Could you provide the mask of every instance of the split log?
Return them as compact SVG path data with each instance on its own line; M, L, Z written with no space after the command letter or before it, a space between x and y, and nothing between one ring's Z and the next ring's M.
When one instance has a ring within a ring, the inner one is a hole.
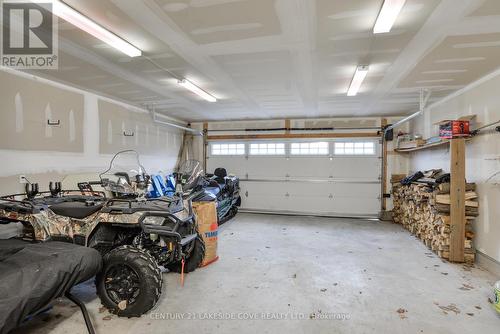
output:
M439 194L449 194L450 192L450 183L441 183L443 184L439 184L437 188ZM476 187L475 183L467 183L466 186L466 190L467 192L476 190Z
M477 194L474 192L466 192L465 197L466 201L465 203L466 207L475 207L477 208L479 206L477 201L472 200L477 198ZM442 204L449 204L451 203L450 194L436 194L434 198L435 202L435 203Z

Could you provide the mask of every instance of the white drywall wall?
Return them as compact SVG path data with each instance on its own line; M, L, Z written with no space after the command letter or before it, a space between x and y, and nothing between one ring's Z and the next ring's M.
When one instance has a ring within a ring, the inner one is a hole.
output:
M466 174L467 182L476 182L479 199L479 216L475 222L474 230L476 235L474 241L477 250L500 262L500 174L487 182L488 178L500 170L500 132L490 132L476 137L466 145ZM497 91L500 86L500 71L499 71L453 95L441 102L430 107L423 116L412 121L412 132L422 134L425 138L437 135L438 127L433 123L445 119L455 119L467 115L478 115L472 126L474 128L500 120L500 96ZM450 172L448 148L437 149L420 151L412 154L410 161L410 169L414 171L438 168Z
M9 72L29 80L36 80L43 83L83 94L84 98L83 152L79 153L48 151L0 150L0 195L4 195L23 191L23 186L19 182L19 175L24 174L32 182L39 182L41 190L46 190L50 181L79 180L78 175L83 174L87 177L98 173L106 169L112 157L112 154L100 154L99 119L98 100L103 99L120 105L131 112L145 113L145 111L125 104L65 85L15 71L8 70ZM172 171L177 161L179 151L182 140L182 131L172 127L161 126L162 131L168 138L172 138L164 148L152 153L150 149L146 154L140 154L141 162L149 173L167 173ZM28 98L42 98L34 94ZM136 149L134 146L129 149Z

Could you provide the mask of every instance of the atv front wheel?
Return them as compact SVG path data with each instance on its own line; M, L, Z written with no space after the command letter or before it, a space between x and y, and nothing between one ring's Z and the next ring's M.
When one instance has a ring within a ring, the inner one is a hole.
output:
M154 258L148 252L128 245L115 248L104 256L104 266L102 271L97 275L96 280L97 293L99 296L103 305L111 312L119 316L132 317L138 317L152 309L159 299L162 289L162 275Z
M190 253L186 256L185 260L184 269L184 273L189 273L197 269L201 264L204 258L205 254L205 245L202 238L199 234L194 242L194 246ZM168 265L167 266L168 269L173 272L181 273L182 269L182 264L179 260L179 262L175 262Z

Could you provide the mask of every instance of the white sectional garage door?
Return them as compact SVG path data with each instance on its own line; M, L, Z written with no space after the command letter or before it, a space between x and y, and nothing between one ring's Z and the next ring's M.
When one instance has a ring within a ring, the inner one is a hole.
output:
M230 174L234 174L240 178L242 200L242 209L255 211L355 217L376 217L380 209L381 175L381 146L376 138L351 138L330 140L294 140L219 142L209 142L207 168L210 173L217 167L225 167Z

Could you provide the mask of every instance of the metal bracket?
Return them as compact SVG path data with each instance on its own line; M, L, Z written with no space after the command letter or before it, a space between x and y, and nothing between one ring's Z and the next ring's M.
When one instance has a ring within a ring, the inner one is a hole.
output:
M87 328L89 334L95 334L95 330L93 326L92 322L85 305L80 299L73 295L72 295L70 291L66 291L65 295L68 299L79 307L83 315L85 324Z
M426 89L421 89L420 92L420 107L419 111L423 113L426 107L431 95L431 91Z
M55 122L48 119L47 121L47 125L52 126L59 126L60 124L60 120L55 121Z

